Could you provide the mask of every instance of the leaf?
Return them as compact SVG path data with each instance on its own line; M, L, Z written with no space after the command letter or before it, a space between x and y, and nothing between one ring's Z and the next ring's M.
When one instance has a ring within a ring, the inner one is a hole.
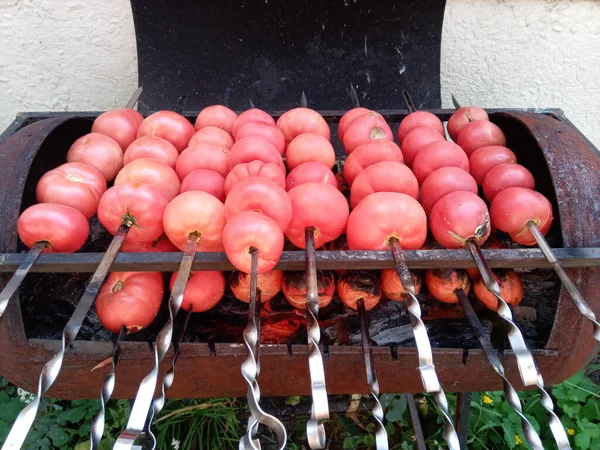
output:
M369 434L363 437L363 442L364 444L369 446L375 444L375 438L373 435Z
M66 445L70 441L70 437L63 429L58 426L52 426L47 436L52 440L53 445L60 448Z
M285 401L286 404L289 405L294 406L299 404L301 400L301 397L299 396L288 396Z
M387 413L385 417L389 422L395 422L401 420L406 410L407 406L407 396L403 394L393 399L391 407Z
M376 428L376 425L373 423L368 423L366 427L368 432L374 432Z
M575 435L575 443L576 447L580 450L585 450L589 448L590 448L591 440L591 436L585 431L581 431Z
M590 398L586 403L581 409L581 415L586 418L592 421L600 421L600 409L598 400L594 398Z
M86 414L88 408L82 405L83 406L77 406L73 408L69 408L69 409L65 411L64 416L63 414L65 420L73 424L77 424L82 421Z
M5 403L0 402L1 407L0 408L0 420L7 421L5 422L11 423L15 420L19 413L23 409L24 404L17 399L12 399Z
M75 445L74 449L72 450L89 450L90 446L90 440L82 442L81 442Z
M385 428L388 435L391 436L395 435L396 431L396 428L393 423L389 422L387 424L386 422ZM1 433L0 435L1 437Z
M516 432L514 427L510 424L505 423L503 427L504 437L505 442L509 447L511 449L515 448L516 444Z

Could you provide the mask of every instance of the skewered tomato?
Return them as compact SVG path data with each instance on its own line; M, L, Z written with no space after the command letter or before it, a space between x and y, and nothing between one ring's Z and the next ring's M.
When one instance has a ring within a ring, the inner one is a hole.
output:
M469 170L469 159L463 150L457 145L451 142L445 141L438 141L424 147L416 156L413 161L412 170L417 179L419 184L423 184L428 175L440 168L453 166L458 167L468 172Z
M297 136L287 145L286 156L287 167L291 170L303 163L316 161L324 164L331 169L335 164L335 152L329 140L322 136L308 133L304 133Z
M260 300L263 304L271 299L281 291L283 282L283 272L279 270L273 270L257 276L257 287L260 292ZM241 301L249 304L250 298L250 275L240 271L233 271L229 279L229 285L235 297Z
M338 135L340 142L343 142L343 138L346 130L351 122L355 119L365 114L369 113L369 109L358 107L350 110L343 114L338 124Z
M192 147L203 142L215 144L215 145L229 149L234 145L234 141L230 134L220 128L213 126L206 126L195 132L188 143L188 147Z
M160 309L164 293L163 278L160 272L112 272L102 287L95 302L98 317L105 328L114 333L119 333L121 326L125 326L128 334L138 332L151 324Z
M409 131L404 138L402 142L402 152L405 164L411 167L415 158L419 152L429 144L440 141L445 141L445 137L437 131L427 127L416 127Z
M238 138L237 133L239 129L248 122L261 122L270 124L274 125L275 123L274 119L266 112L256 108L243 111L234 122L232 126L231 134L236 141Z
M348 218L349 210L347 201L341 192L329 184L313 182L303 184L292 189L287 193L292 203L292 219L285 233L287 238L297 247L305 248L305 231L307 227L314 227L314 233L315 249L337 238L344 232Z
M443 136L444 134L444 130L443 125L440 119L432 113L425 111L416 111L407 115L401 122L399 126L397 135L401 146L405 137L412 129L419 127L424 127L429 128L437 132Z
M455 191L441 198L432 208L430 216L430 225L432 233L438 243L449 249L462 248L468 239L472 239L480 245L490 236L490 219L486 205L476 194L466 191Z
M43 203L34 205L26 209L20 216L17 223L17 229L19 237L24 244L29 248L33 247L37 242L46 242L45 253L71 253L77 251L84 245L89 233L89 222L82 213L71 207L58 204Z
M282 254L284 241L283 233L277 223L266 215L252 211L242 211L229 219L223 231L223 245L228 258L237 269L246 273L251 273L252 249L256 249L258 253L258 274L266 273L274 268Z
M143 116L133 109L126 108L108 111L98 116L92 126L92 132L105 135L115 140L124 151L136 138L137 129L143 120Z
M286 112L277 120L276 124L283 133L286 143L290 142L297 136L304 133L308 133L320 135L330 141L330 130L329 126L323 117L317 112L308 108L295 108Z
M145 158L141 158L133 161L122 169L115 179L114 184L117 185L128 183L135 183L148 184L158 189L164 196L169 201L179 194L180 186L180 181L175 171L167 165L153 159Z
M276 164L285 175L285 167L281 155L275 147L268 139L254 135L237 140L231 149L229 160L229 169L232 170L237 164L247 163L258 160L268 163Z
M307 282L307 271L301 271L299 272L293 271L284 273L283 284L283 292L286 299L292 306L301 309L306 309L308 289ZM333 299L335 291L335 281L333 273L328 271L317 271L317 288L319 308L323 308L330 304Z
M484 120L478 120L468 123L463 127L458 136L456 142L465 152L469 156L476 150L482 147L494 145L506 146L506 139L501 129L496 125L491 122Z
M98 170L87 164L74 162L64 164L44 174L36 186L36 200L41 203L55 203L75 208L79 211L88 219L96 214L100 198L107 188L106 179Z
M360 145L368 143L372 140L386 140L393 141L393 134L389 126L383 117L378 113L374 111L369 112L356 118L350 123L345 131L343 142L344 148L347 154L351 154Z
M208 311L218 304L223 296L225 289L225 279L223 273L219 271L195 271L191 273L184 291L181 307L184 311L188 311L192 308L192 312L196 313ZM178 272L172 274L170 281L170 290L173 290Z
M163 234L153 241L145 242L135 242L125 241L120 248L120 252L131 253L145 252L148 253L174 252L178 252L180 250L171 243L167 237Z
M156 240L164 232L162 217L168 202L160 190L148 184L132 183L114 185L106 191L101 198L98 208L98 217L100 222L113 236L121 225L127 224L131 226L125 240L135 242L146 242Z
M469 158L470 168L470 172L476 181L478 185L482 185L486 174L493 168L498 165L506 163L516 163L517 159L514 153L508 148L501 146L494 145L490 146L481 147L473 152Z
M220 174L221 176L226 177L229 172L229 164L230 152L227 148L221 147L211 143L200 143L193 147L189 147L182 152L178 158L175 170L181 181L191 172L198 169L203 169L212 170Z
M497 165L486 173L483 183L483 189L486 199L491 203L496 195L503 190L512 187L518 187L534 189L535 185L535 181L533 176L529 170L519 164L511 163Z
M350 186L361 171L367 167L382 161L396 161L403 162L403 155L399 148L394 142L385 140L376 140L362 145L355 149L348 157L344 165L343 173L346 180Z
M404 301L404 296L409 293L404 288L397 273L396 269L382 269L380 277L381 288L384 295L388 298L395 301ZM420 292L422 285L422 278L416 271L410 271L415 290L414 294L416 295Z
M201 110L196 119L195 124L195 129L198 130L208 126L215 126L225 131L230 134L232 133L232 128L233 124L238 117L236 113L230 109L222 105L211 105Z
M345 305L349 308L356 310L358 309L358 301L362 300L367 311L375 307L379 302L381 298L381 286L380 288L378 273L371 271L362 270L358 271L347 271L337 279L337 291L340 298Z
M520 276L512 270L508 269L498 269L494 271L494 276L500 288L500 295L508 305L517 306L521 302L524 296L524 291L522 282ZM498 309L498 301L494 294L487 289L482 279L478 278L474 284L474 292L478 300L482 302L488 309L495 311Z
M478 192L477 184L472 176L466 171L457 167L443 167L433 172L426 178L421 187L420 196L420 200L425 212L429 215L434 205L443 197L451 192L460 191L468 191L477 194Z
M144 119L140 125L137 132L137 137L148 136L157 136L163 138L172 143L180 153L187 147L191 137L196 132L194 127L184 116L172 111L159 111Z
M431 269L426 271L425 281L430 295L440 302L447 303L459 303L459 299L456 293L459 289L468 294L471 284L466 272L464 270L450 269Z
M427 218L420 204L414 198L402 193L380 192L370 195L360 202L350 215L347 227L347 238L349 249L354 250L389 250L392 239L397 239L404 250L417 249L422 247L425 241L427 233Z
M123 159L124 166L136 159L145 158L151 158L168 165L174 169L180 152L168 141L162 138L155 136L144 136L133 141L126 150Z
M205 169L196 169L188 174L181 183L180 194L189 191L203 191L209 193L214 196L222 202L225 202L225 197L224 186L225 180L222 175L214 171Z
M260 136L268 140L275 146L282 156L285 152L285 140L282 132L277 126L271 123L250 121L243 124L238 130L236 135L236 139L239 140L245 137L256 136Z
M183 251L189 238L196 238L198 242L197 251L223 251L222 232L225 225L224 205L212 195L202 191L189 191L179 195L169 203L164 212L163 222L166 235L173 244Z
M248 163L236 164L226 177L224 188L226 197L233 187L238 183L246 179L253 177L259 177L266 178L274 182L280 187L285 188L285 175L280 166L273 163L268 163L259 160L255 160Z
M448 121L447 126L448 133L455 143L460 132L468 123L479 120L489 120L487 113L481 108L473 106L467 106L457 109L452 115Z
M330 184L337 188L338 184L335 176L331 169L321 162L314 161L310 161L298 165L293 169L291 170L286 179L286 189L288 191L297 186L309 182L320 182Z
M353 209L366 197L376 192L398 192L406 194L416 199L418 198L419 190L417 179L409 168L400 162L396 161L383 161L367 167L356 177L351 187L350 204Z
M96 133L90 133L74 141L67 154L67 162L78 162L87 164L95 168L102 173L107 181L112 181L119 171L123 166L123 152L119 144L108 136Z

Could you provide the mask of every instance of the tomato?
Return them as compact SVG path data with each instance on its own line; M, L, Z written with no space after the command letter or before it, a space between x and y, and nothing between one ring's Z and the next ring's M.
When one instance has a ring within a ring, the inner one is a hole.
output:
M490 219L486 205L476 194L466 191L457 191L450 193L443 197L433 206L430 216L430 225L432 233L437 242L446 248L453 249L464 247L467 240L472 239L481 246L490 235Z
M415 158L420 151L428 145L435 142L445 141L445 137L437 131L427 127L416 127L409 131L403 139L401 148L405 163L411 168Z
M518 187L510 187L498 193L494 198L491 204L490 211L492 222L497 229L509 234L511 238L516 242L523 245L533 245L536 243L535 239L528 229L527 225L530 221L536 224L542 234L546 234L550 228L553 218L552 205L546 197L539 193L530 189Z
M434 171L426 178L421 187L420 196L420 200L425 212L429 215L434 205L443 197L451 192L460 191L468 191L477 194L478 192L477 184L472 176L466 171L457 167L444 167Z
M274 268L282 254L284 242L283 232L275 221L266 215L252 211L242 211L229 219L223 231L223 245L228 258L235 268L246 273L250 273L252 256L251 249L255 248L258 252L258 274L266 273Z
M188 147L192 147L203 142L215 144L215 145L229 149L233 146L234 142L233 138L225 131L215 126L206 126L197 131L191 138L188 144Z
M330 184L337 188L338 184L335 175L329 167L321 162L314 161L312 162L306 162L298 165L293 169L291 170L286 179L286 189L288 191L297 186L309 182L320 182Z
M31 206L21 213L17 223L17 229L19 237L24 244L29 248L33 247L37 242L47 242L44 253L71 253L77 251L84 245L89 234L89 223L83 214L77 210L68 206L57 204L44 203Z
M264 303L270 300L281 291L283 282L283 272L279 270L273 270L257 276L257 287L260 292L260 301ZM250 275L240 271L233 271L229 279L229 286L233 294L238 300L249 303L250 299Z
M396 269L382 269L380 276L380 281L382 292L389 299L396 301L404 301L404 297L407 293L403 286L397 273ZM416 271L410 271L411 276L415 290L414 294L417 295L420 291L422 287L422 278Z
M336 285L338 295L345 306L354 310L358 310L358 301L363 300L366 311L373 309L379 302L381 298L381 289L377 272L363 270L358 271L347 271L339 277Z
M344 148L347 154L351 153L360 145L368 143L372 140L386 140L393 141L393 134L389 126L383 117L378 113L374 111L369 112L354 119L348 126L344 134L344 138L343 142Z
M365 168L355 179L351 187L350 204L353 209L366 197L376 192L398 192L406 194L416 199L418 198L419 190L419 186L416 178L408 167L397 161L382 161Z
M360 202L350 215L347 227L347 238L349 250L389 250L392 239L397 239L404 250L419 249L424 245L427 233L427 218L420 204L414 198L402 193L388 192L379 192L370 195Z
M401 122L399 126L397 135L399 143L402 145L404 139L409 132L415 128L420 127L424 127L429 128L437 132L443 136L444 134L444 128L440 119L432 113L425 111L416 111L407 115Z
M232 133L232 128L233 124L238 117L236 113L230 109L222 105L211 105L201 110L196 119L195 124L195 129L198 130L208 126L212 126L220 128L230 134Z
M128 334L138 332L151 324L160 309L164 293L163 278L160 272L112 272L102 287L95 302L97 314L103 326L113 333L118 333L124 325Z
M521 187L531 189L535 189L535 181L533 176L530 171L521 165L514 163L504 163L496 166L489 170L484 177L483 186L484 195L489 202L492 202L496 195L503 190L512 187Z
M195 271L191 273L184 291L181 309L185 311L192 309L192 312L196 313L208 311L218 304L224 295L225 287L225 278L221 271ZM173 290L178 272L172 274L170 281L170 290Z
M282 156L285 152L285 141L282 131L275 125L270 123L250 121L240 126L236 135L236 140L239 140L245 137L254 136L260 136L270 141L277 149Z
M181 184L180 193L183 193L189 191L204 191L214 196L222 202L225 202L225 197L224 186L225 180L222 175L214 171L205 169L198 169L189 173L183 180Z
M346 160L343 169L344 177L350 186L361 171L367 167L382 161L396 161L403 162L403 156L399 147L391 141L383 140L377 140L361 145L350 154Z
M335 152L329 140L322 136L308 133L303 133L295 137L288 145L286 151L286 160L288 168L291 170L303 163L310 162L321 162L331 169L335 164Z
M227 148L218 146L214 144L203 142L193 147L189 147L182 152L177 161L175 169L180 180L182 180L191 172L198 169L205 169L214 171L220 174L221 176L226 177L229 172L229 164L230 152Z
M343 114L338 124L338 134L340 142L343 142L343 138L346 130L347 130L349 124L355 119L365 114L369 113L369 109L358 107L350 110Z
M460 301L456 293L457 290L463 290L466 296L469 292L471 284L466 272L464 270L450 269L431 269L426 271L425 282L430 295L437 300L444 303L459 303Z
M458 135L465 125L474 121L481 120L490 120L485 110L479 107L471 106L466 106L458 109L454 112L448 121L447 126L448 133L452 140L456 142Z
M107 188L106 179L98 170L91 166L83 163L74 162L64 164L44 174L39 181L36 187L36 200L41 203L55 203L75 208L79 211L88 219L96 214L100 198Z
M148 136L157 136L165 139L174 145L178 152L182 152L187 147L191 137L195 132L195 128L184 116L172 111L159 111L147 117L146 117L140 125L137 132L137 137Z
M275 125L275 120L266 112L256 108L252 108L241 113L235 121L232 126L231 134L236 141L238 138L237 133L240 128L248 122L261 122L273 125Z
M417 179L419 184L423 184L428 175L440 168L453 166L458 167L468 172L470 167L469 164L469 159L463 150L456 144L446 141L438 141L424 147L416 156L413 161L412 170Z
M287 144L297 136L304 133L316 134L322 136L330 141L330 130L329 126L323 117L317 112L308 108L295 108L286 112L277 120L276 124L283 134Z
M180 250L171 243L167 237L163 234L153 241L143 242L133 242L125 241L121 247L120 252L131 253L136 253L141 252L150 253L173 252L177 252Z
M95 168L102 173L107 181L112 181L119 171L123 166L123 152L119 144L111 138L101 134L95 133L90 133L74 141L67 154L67 162L78 162L87 164Z
M124 167L119 173L115 179L114 184L117 185L128 183L135 183L148 184L158 189L164 196L169 201L179 194L180 186L180 181L175 171L167 165L153 159L145 158L141 158L133 161Z
M481 147L473 152L469 157L470 171L471 174L479 185L482 185L486 174L489 170L498 165L506 163L516 163L517 159L514 153L506 147L493 145L495 146L489 146Z
M303 271L297 272L284 272L283 286L282 287L285 298L290 304L296 308L302 309L306 309L308 289L307 282L307 272ZM317 271L317 291L319 308L323 308L329 305L333 299L335 292L335 281L333 273L328 271Z
M286 191L274 182L266 178L254 177L242 181L235 185L227 196L225 203L225 217L228 222L239 213L243 211L253 211L261 213L269 217L275 221L284 233L287 228L292 218L292 206L291 201Z
M224 204L208 193L201 191L189 191L179 195L169 203L164 212L163 221L165 233L171 242L181 250L184 250L189 237L199 237L197 251L223 251L222 232L225 225Z
M524 296L524 291L522 282L518 274L509 269L498 269L494 271L494 276L500 288L500 295L506 303L513 306L517 306L522 300ZM478 278L474 284L474 291L476 298L484 304L489 310L496 311L498 308L498 301L494 294L487 289L482 279Z
M224 191L225 189L225 195L228 195L232 188L238 183L248 178L255 177L259 177L266 178L274 182L280 187L285 188L285 174L277 164L263 162L265 161L255 160L248 163L242 163L238 164L230 171L225 180Z
M232 170L237 164L247 163L258 160L268 163L276 164L285 175L285 167L281 155L275 147L268 139L256 135L243 138L236 142L231 149L229 161L229 170Z
M173 168L175 168L179 153L175 147L168 141L156 136L144 136L133 141L126 150L123 159L124 166L134 160L142 158L149 158L154 159Z
M328 242L335 240L344 232L349 214L349 208L346 199L339 190L328 184L316 182L309 182L291 189L288 194L292 204L292 219L285 233L287 238L297 247L305 248L305 231L307 227L314 227L314 234L315 248L319 248Z
M143 115L132 109L125 108L105 112L96 118L92 126L92 133L99 133L108 136L117 142L124 151L136 138L137 129L143 120Z
M456 142L465 152L469 157L476 149L486 146L498 145L499 146L506 146L506 139L501 129L496 125L491 122L483 120L479 120L468 123L463 127L458 136Z

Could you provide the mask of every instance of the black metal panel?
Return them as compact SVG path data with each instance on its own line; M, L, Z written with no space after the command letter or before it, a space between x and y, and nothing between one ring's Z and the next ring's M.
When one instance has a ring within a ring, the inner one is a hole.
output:
M401 87L408 88L418 108L440 107L440 42L445 1L431 0L344 0L315 2L308 0L285 1L269 0L250 2L232 0L210 1L176 0L131 0L137 38L140 85L145 88L138 107L144 112L162 109L173 109L179 96L187 95L186 110L197 110L209 104L223 103L228 89L231 96L231 108L239 110L248 109L250 99L258 107L268 110L285 110L298 104L302 90L307 93L309 107L316 109L349 109L351 105L347 88L353 82L363 106L381 109L402 107Z

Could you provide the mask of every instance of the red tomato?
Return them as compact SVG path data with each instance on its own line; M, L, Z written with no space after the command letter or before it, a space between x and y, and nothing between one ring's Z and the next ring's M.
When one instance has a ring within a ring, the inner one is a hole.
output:
M440 119L432 113L425 111L416 111L407 115L401 122L398 129L398 140L402 146L402 144L405 137L412 129L419 127L424 127L429 128L437 132L443 136L444 134L444 130L443 125Z
M437 300L444 303L459 303L460 301L456 293L457 290L463 290L467 295L470 289L470 281L465 270L449 269L431 269L426 271L425 281L430 295Z
M500 295L509 305L516 306L521 302L524 296L523 284L518 274L508 268L504 270L494 270L494 276L500 288ZM489 291L480 276L474 283L474 291L476 298L484 304L489 310L496 311L498 308L498 301L494 294Z
M468 191L477 194L478 192L477 184L472 176L466 171L457 167L443 167L433 172L426 178L421 187L420 196L420 200L425 212L429 215L434 205L443 197L452 192L459 191Z
M175 147L168 141L156 136L144 136L133 141L126 150L123 159L124 166L134 160L142 158L149 158L154 159L173 168L175 168L179 153Z
M321 162L306 162L298 165L292 170L291 170L286 179L286 189L288 191L297 186L309 182L320 182L330 184L337 188L337 181L335 175L329 167Z
M405 164L411 167L416 156L423 148L432 143L441 141L445 141L445 137L437 131L427 127L416 127L409 131L403 139L401 148Z
M403 249L408 250L422 248L427 235L427 218L420 204L413 198L405 194L388 192L379 192L370 195L360 202L350 215L347 228L347 238L349 250L386 250L390 248L390 239L398 239Z
M274 182L265 178L253 177L242 181L235 185L227 196L225 203L225 217L228 222L239 213L243 211L252 211L261 213L269 217L275 221L284 233L287 228L292 218L292 204L286 191Z
M343 169L344 177L350 186L361 171L367 167L382 161L394 161L403 162L403 156L399 147L391 141L383 140L377 140L361 145L350 154L346 160Z
M198 169L189 173L184 179L181 184L180 193L183 193L189 191L204 191L214 196L222 202L225 202L225 197L224 186L225 180L222 175L214 171L205 169Z
M319 248L328 242L335 240L344 232L348 218L349 212L348 204L344 196L339 190L328 184L316 182L309 182L291 189L288 194L292 203L292 219L285 233L287 238L297 247L305 248L305 231L307 227L315 227L314 235L315 248Z
M93 124L92 129L92 133L99 133L108 136L117 142L124 151L136 138L137 129L143 120L143 116L135 110L125 108L105 112L97 117Z
M261 177L266 178L274 182L280 187L285 188L285 175L280 166L273 163L268 163L259 160L255 160L248 163L237 164L229 173L226 178L224 188L226 197L236 184L250 177Z
M236 135L236 140L239 140L245 137L254 136L260 136L270 141L277 149L282 156L285 152L285 140L281 131L276 125L270 123L250 121L240 126Z
M514 163L504 163L496 166L489 170L484 177L483 186L484 195L489 202L492 202L496 195L503 190L512 187L519 187L531 189L535 189L535 181L533 176L530 171L521 165Z
M160 272L112 272L102 287L95 302L98 317L105 328L114 333L119 333L122 326L126 327L128 334L138 332L151 324L160 309L164 293L163 278Z
M114 184L117 185L128 183L133 183L148 184L156 188L163 194L167 201L169 201L179 194L180 186L179 178L174 170L167 165L153 159L145 158L141 158L133 161L125 166L119 173L115 179Z
M227 148L218 146L214 144L202 142L193 147L189 147L181 153L177 161L175 170L180 180L182 180L191 172L198 169L203 169L212 170L220 174L221 176L226 177L229 172L229 166L230 152Z
M460 107L455 113L454 112L448 121L447 126L448 134L455 143L460 132L468 123L479 120L489 120L487 113L481 108L472 106Z
M366 197L376 192L398 192L406 194L416 199L418 198L419 190L419 186L416 178L408 167L397 161L383 161L367 167L363 171L359 173L351 187L350 206L354 208Z
M343 138L346 130L347 130L349 124L355 119L365 114L369 113L368 109L360 107L352 109L343 114L338 124L338 134L340 142L343 142Z
M116 185L110 188L103 194L98 207L98 218L101 223L113 236L122 224L130 223L131 227L125 239L126 241L139 242L146 242L156 240L163 232L162 217L168 202L160 190L148 184L132 183Z
M226 131L214 126L206 126L197 131L191 138L188 144L188 148L204 142L214 144L229 149L233 146L234 142L233 138Z
M387 298L396 301L404 301L404 297L407 293L403 286L397 273L396 269L384 269L381 271L380 280L382 292ZM416 295L420 292L422 285L422 277L416 272L410 271L411 276L414 286Z
M82 213L71 207L58 204L43 203L34 205L23 211L18 220L17 229L19 238L29 249L38 242L47 242L45 253L71 253L77 251L84 245L89 233L89 222Z
M446 141L438 141L424 147L416 156L413 161L412 170L417 179L419 184L423 184L428 175L440 168L445 167L458 167L468 172L470 167L469 164L469 159L463 150L456 144Z
M215 126L225 131L230 134L232 133L232 128L233 124L238 117L236 113L230 109L222 105L212 105L202 109L196 119L195 125L195 129L198 130L208 126Z
M490 235L490 219L486 205L476 194L466 191L455 191L441 198L432 208L430 216L430 227L433 235L439 244L450 249L463 248L468 239L472 239L481 245Z
M123 152L119 144L108 136L96 133L90 133L74 141L67 154L67 162L79 162L87 164L95 168L102 173L107 181L112 181L119 171L123 166Z
M286 112L277 120L276 124L283 133L286 143L290 142L298 135L305 133L320 135L330 141L330 130L329 126L323 117L317 112L308 108L295 108Z
M510 187L498 193L494 198L491 204L490 213L493 225L499 230L509 234L514 241L522 245L533 245L536 243L535 239L528 229L527 224L531 221L537 225L542 234L546 234L550 228L553 218L552 205L546 197L539 193L530 189L519 187Z
M284 272L283 286L282 287L285 298L290 304L296 308L302 309L306 309L308 287L307 286L307 272L303 271L297 272ZM317 276L317 284L318 302L320 309L328 306L331 302L335 293L335 279L333 273L328 271L318 271Z
M322 136L308 133L303 133L295 137L288 145L286 151L286 160L288 168L291 170L303 163L316 161L324 164L331 169L335 164L335 152L329 140Z
M381 286L380 288L378 273L364 270L359 271L347 271L339 277L336 285L338 295L345 306L354 310L358 310L358 301L363 300L366 311L373 309L379 302L381 298Z
M233 124L231 134L236 141L238 138L237 133L242 126L249 122L261 122L273 125L275 125L275 120L266 112L256 108L255 108L244 111L244 112L240 114Z
M229 161L229 171L238 164L247 163L258 160L268 163L276 164L285 175L285 167L281 155L275 147L268 139L255 135L240 139L235 143L231 149Z
M148 136L157 136L165 139L174 145L178 152L182 152L188 145L189 140L195 132L194 126L183 116L173 111L159 111L144 119L140 125L137 132L137 137Z
M507 163L516 163L517 159L514 153L506 147L493 145L495 146L489 146L481 147L473 152L469 157L470 171L471 174L479 185L482 185L487 172L497 165Z
M221 271L196 271L191 273L184 291L181 307L184 311L188 311L192 308L192 312L196 313L208 311L218 304L224 295L225 287L225 279ZM178 272L172 274L170 281L170 290L173 290Z
M257 287L260 292L260 300L263 304L271 299L281 291L283 282L283 272L279 270L273 270L257 276ZM249 303L250 299L250 275L240 271L233 271L229 280L229 286L233 294L238 300Z
M225 225L224 205L212 195L202 191L189 191L179 195L172 200L164 211L163 222L166 235L173 244L183 251L190 235L199 237L197 251L223 251L222 232Z
M243 211L229 219L223 231L223 245L228 258L235 268L246 273L251 273L251 248L258 249L258 274L266 273L274 268L282 254L284 242L283 232L275 221L266 215L252 211Z
M120 252L131 253L143 252L148 253L174 252L178 252L180 250L171 243L167 237L163 234L153 241L145 242L133 242L125 241L121 247Z
M39 203L55 203L75 208L79 211L88 219L96 214L100 198L107 188L106 180L101 172L91 166L83 163L72 162L64 164L42 176L36 187L36 198Z
M378 113L374 111L369 111L368 113L358 117L349 124L344 134L344 138L343 143L346 153L350 154L362 144L366 144L373 140L384 140L393 141L393 134L389 126L383 117Z
M476 150L482 147L495 145L506 146L506 139L501 129L496 125L491 122L484 120L478 120L473 122L468 123L463 127L458 136L456 142L469 156Z

